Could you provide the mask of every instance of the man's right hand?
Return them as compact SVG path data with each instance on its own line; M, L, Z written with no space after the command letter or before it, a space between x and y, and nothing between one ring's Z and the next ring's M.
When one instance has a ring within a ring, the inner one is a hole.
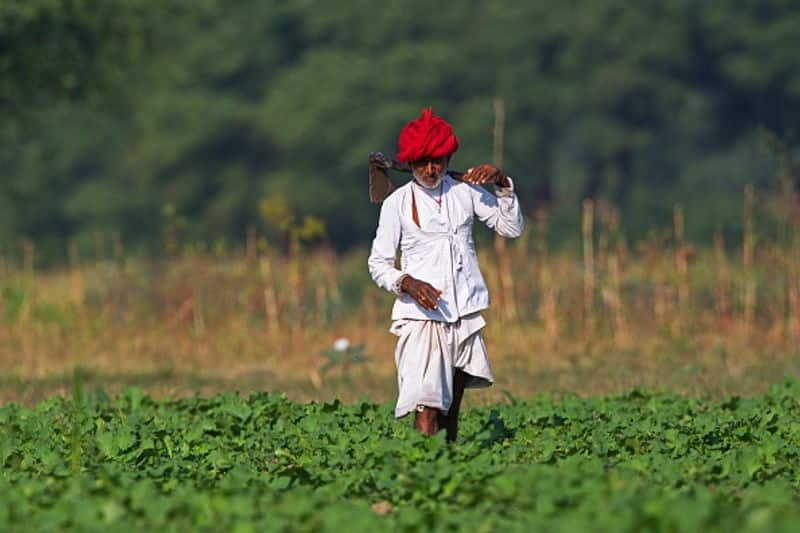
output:
M437 303L442 292L426 282L414 278L409 275L404 278L401 283L401 287L402 291L410 295L419 305L428 310L436 310L438 305Z

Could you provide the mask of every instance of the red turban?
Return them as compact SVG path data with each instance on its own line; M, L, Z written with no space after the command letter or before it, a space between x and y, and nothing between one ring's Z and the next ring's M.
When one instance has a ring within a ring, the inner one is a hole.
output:
M397 160L408 163L425 158L434 158L450 156L458 149L459 143L457 138L453 133L451 125L441 118L434 115L432 108L425 108L419 118L410 122L401 130L398 140L398 149Z

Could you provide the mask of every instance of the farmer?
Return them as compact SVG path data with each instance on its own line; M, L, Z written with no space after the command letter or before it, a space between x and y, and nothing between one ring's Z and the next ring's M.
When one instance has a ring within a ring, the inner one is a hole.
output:
M409 122L399 134L397 158L411 166L413 179L393 192L383 203L368 263L370 274L379 286L397 295L392 311L390 332L399 337L395 353L399 392L394 416L400 418L415 412L415 428L430 436L445 428L448 442L455 441L457 434L459 409L464 389L490 386L494 381L481 331L486 323L480 312L489 306L488 291L479 267L472 237L472 225L475 217L503 237L519 237L523 228L523 220L512 180L493 165L482 164L468 170L460 182L447 174L448 162L460 144L450 125L427 108L418 119ZM398 246L401 253L400 270L394 265ZM478 185L493 185L494 194Z

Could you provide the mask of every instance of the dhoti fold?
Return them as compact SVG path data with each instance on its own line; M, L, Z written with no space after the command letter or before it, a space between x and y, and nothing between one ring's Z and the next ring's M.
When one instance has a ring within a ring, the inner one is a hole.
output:
M472 313L454 323L426 320L401 319L393 321L390 331L399 337L395 353L398 376L398 399L394 415L400 418L423 406L435 408L448 413L453 397L453 379L455 368L467 373L466 388L489 387L494 379L489 363L486 348L480 331L486 324L480 313Z

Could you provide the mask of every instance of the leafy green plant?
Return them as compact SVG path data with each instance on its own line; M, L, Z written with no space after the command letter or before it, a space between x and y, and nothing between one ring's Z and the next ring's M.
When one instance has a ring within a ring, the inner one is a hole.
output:
M792 379L777 383L763 396L717 402L637 390L623 396L592 398L542 396L465 412L459 442L449 446L441 436L426 438L392 416L392 405L292 402L280 394L255 393L247 397L234 394L156 401L134 388L113 399L100 392L84 393L80 373L76 373L74 399L51 398L28 410L11 403L0 408L0 529L202 529L299 531L392 529L403 531L432 530L757 531L790 530L800 518L800 382Z

